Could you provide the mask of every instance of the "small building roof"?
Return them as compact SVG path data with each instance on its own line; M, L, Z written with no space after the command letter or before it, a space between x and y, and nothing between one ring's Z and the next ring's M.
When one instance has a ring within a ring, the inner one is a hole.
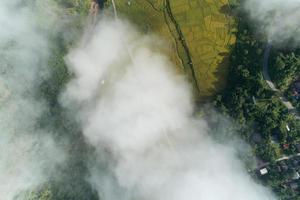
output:
M268 170L265 168L261 168L263 169L259 169L261 170L259 171L261 175L264 175L268 173Z
M300 174L297 172L295 172L292 179L295 180L299 179L300 178Z
M290 131L290 128L287 124L286 127L287 131Z

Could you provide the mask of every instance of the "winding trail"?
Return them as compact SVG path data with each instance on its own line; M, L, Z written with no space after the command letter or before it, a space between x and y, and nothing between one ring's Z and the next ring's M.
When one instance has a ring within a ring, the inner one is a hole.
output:
M112 0L112 4L114 12L114 16L117 21L118 19L118 15L115 2L116 1Z
M275 163L281 162L282 161L287 160L298 157L300 156L300 153L296 153L288 156L285 155L275 160ZM272 163L270 162L267 162L263 163L253 170L251 170L252 172L255 171L259 170L268 166Z
M279 96L280 101L282 102L289 111L291 113L296 117L296 119L300 120L300 116L299 114L293 106L287 99L283 94L275 85L272 81L270 77L268 68L269 66L269 61L270 53L272 46L269 42L266 47L264 52L263 65L263 77L267 84L269 86L272 91L276 92ZM285 155L275 160L276 163L281 161L286 160L300 156L300 153L296 153L288 156ZM255 171L266 167L270 165L270 162L265 162L267 163L263 163L253 170L251 171Z
M269 65L269 61L270 53L272 46L270 43L268 43L265 49L263 61L263 75L264 79L269 87L270 87L270 89L278 94L280 100L289 111L291 113L296 117L296 119L300 120L300 116L296 109L292 104L283 94L278 88L277 89L274 83L273 83L269 74L269 68L268 70Z

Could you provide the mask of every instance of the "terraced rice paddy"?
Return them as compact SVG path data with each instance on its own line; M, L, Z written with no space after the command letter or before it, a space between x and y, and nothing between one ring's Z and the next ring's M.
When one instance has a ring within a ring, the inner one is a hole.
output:
M141 28L145 33L156 33L166 40L170 48L169 54L172 60L177 66L178 71L186 73L194 86L196 96L203 100L212 96L224 88L226 81L228 66L226 61L230 50L229 47L235 43L235 37L233 33L235 31L234 20L228 13L229 7L228 0L116 0L117 8L121 14L127 17Z

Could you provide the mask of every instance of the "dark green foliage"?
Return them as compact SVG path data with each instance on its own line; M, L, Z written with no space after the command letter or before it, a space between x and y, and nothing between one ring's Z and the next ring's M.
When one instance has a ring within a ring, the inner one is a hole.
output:
M36 96L41 99L45 100L49 108L42 116L39 121L38 126L46 132L53 135L56 140L57 145L64 149L67 154L66 162L57 169L57 173L46 183L33 191L26 191L20 194L16 199L24 200L98 200L98 194L87 181L89 175L87 167L88 160L92 150L86 145L82 133L75 120L61 105L59 101L59 97L71 76L65 62L65 57L71 47L76 44L82 32L84 17L87 13L86 6L88 1L84 0L71 0L65 1L55 0L60 4L70 13L68 22L64 22L64 29L49 36L50 44L50 56L47 63L50 71L50 75L38 85L39 89Z
M298 120L293 117L282 103L277 95L269 89L262 76L263 54L265 46L263 37L257 35L253 32L254 28L248 23L247 18L242 12L238 14L239 24L237 38L237 42L232 51L230 59L230 70L228 87L221 95L217 96L214 103L222 113L231 117L240 125L239 136L245 139L252 147L256 157L266 162L275 163L268 166L268 175L262 176L258 176L266 185L270 186L281 199L296 199L298 193L283 184L290 178L290 172L278 172L276 159L280 158L284 154L291 155L296 152L295 144L300 141L299 133L300 129L300 124ZM279 55L277 63L281 67L279 70L286 70L290 74L298 72L299 62L299 58L293 54L287 54L285 55ZM285 144L289 144L287 149L282 148ZM287 124L290 128L290 132L286 129Z
M294 52L290 52L286 53L275 51L271 57L272 58L271 62L270 69L272 81L274 81L280 90L284 90L288 89L288 88L292 82L298 75L300 71L300 56L295 54Z

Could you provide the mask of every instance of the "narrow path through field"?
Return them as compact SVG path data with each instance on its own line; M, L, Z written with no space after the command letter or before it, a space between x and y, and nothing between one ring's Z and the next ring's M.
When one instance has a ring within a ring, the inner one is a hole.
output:
M97 1L96 0L92 0L91 2L91 6L89 12L89 17L91 21L92 22L90 22L93 27L95 25L97 20L97 15L98 17L100 7Z
M198 82L195 71L194 66L188 46L185 40L185 38L182 32L180 27L175 18L173 15L171 7L170 2L171 1L167 0L165 2L166 11L175 27L179 37L179 41L180 41L183 47L186 54L188 60L188 64L190 68L193 80L196 88L198 92L200 92L200 88L198 84Z

